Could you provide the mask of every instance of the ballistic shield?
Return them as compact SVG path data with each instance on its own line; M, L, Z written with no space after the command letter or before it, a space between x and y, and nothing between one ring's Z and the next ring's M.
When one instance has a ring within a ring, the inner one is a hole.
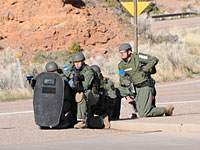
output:
M57 73L48 72L44 72L39 74L36 78L36 83L34 89L33 103L34 111L34 115L36 124L41 127L54 127L58 125L60 121L62 111L64 103L64 81L62 77Z

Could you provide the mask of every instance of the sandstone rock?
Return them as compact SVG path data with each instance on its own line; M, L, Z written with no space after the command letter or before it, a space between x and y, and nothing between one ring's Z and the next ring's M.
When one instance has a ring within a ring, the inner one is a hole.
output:
M14 5L19 1L17 0L7 0L8 4L13 5Z
M0 40L2 40L6 38L6 37L0 30Z
M84 50L91 49L95 46L95 49L102 49L102 54L106 46L107 47L112 46L112 42L114 46L119 44L121 40L125 41L126 37L123 36L127 30L123 28L123 24L119 24L116 17L112 15L112 10L106 5L102 8L102 2L95 0L91 2L82 1L82 0L76 2L75 1L59 0L52 0L46 1L40 0L6 0L4 1L0 0L0 30L5 35L0 34L1 43L5 48L10 45L14 47L23 45L29 49L29 53L36 53L37 51L44 50L54 51L59 50L66 50L66 48L70 47L73 41L79 42L80 45ZM79 8L79 2L86 3L86 8L83 4ZM62 3L66 4L63 8ZM32 59L27 57L29 55L25 55L28 59ZM75 2L74 5L70 2Z
M107 43L107 42L110 38L109 39L108 35L105 35L101 33L97 33L97 34L92 35L90 39L86 42L87 45L91 45L95 46L97 44L103 44Z
M101 25L103 26L98 27L97 31L103 33L105 33L107 30L106 26L105 26Z

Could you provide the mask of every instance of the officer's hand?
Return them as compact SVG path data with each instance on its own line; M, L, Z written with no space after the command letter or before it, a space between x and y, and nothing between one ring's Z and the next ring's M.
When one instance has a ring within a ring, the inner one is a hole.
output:
M123 80L121 83L121 85L126 86L124 87L129 87L131 83L129 80Z
M130 97L131 96L126 96L126 98L128 102L129 104L130 102L130 104L134 102L134 98Z

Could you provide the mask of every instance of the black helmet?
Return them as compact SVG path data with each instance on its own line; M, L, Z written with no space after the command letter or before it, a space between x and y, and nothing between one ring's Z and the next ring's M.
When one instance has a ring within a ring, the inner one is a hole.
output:
M130 44L128 43L124 43L119 46L119 51L122 51L127 50L125 51L129 50L132 50L132 48Z
M46 71L49 72L54 71L58 69L58 65L54 62L48 62L46 65Z
M91 66L94 71L100 73L101 71L100 67L96 65L93 65Z
M77 53L73 54L72 59L73 62L80 61L84 61L85 59L85 57L82 52L75 52Z

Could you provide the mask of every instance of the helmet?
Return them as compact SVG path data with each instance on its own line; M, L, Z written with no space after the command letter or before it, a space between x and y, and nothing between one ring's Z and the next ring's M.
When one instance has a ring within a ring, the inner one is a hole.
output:
M100 67L96 65L93 65L91 66L94 71L100 73L101 71Z
M128 43L124 43L119 46L119 51L122 51L127 50L125 51L129 50L132 50L132 48L130 44Z
M48 62L46 65L46 71L49 72L53 71L58 69L58 65L54 62Z
M73 62L80 61L86 60L85 59L85 57L82 52L75 52L77 53L73 54L72 59Z

